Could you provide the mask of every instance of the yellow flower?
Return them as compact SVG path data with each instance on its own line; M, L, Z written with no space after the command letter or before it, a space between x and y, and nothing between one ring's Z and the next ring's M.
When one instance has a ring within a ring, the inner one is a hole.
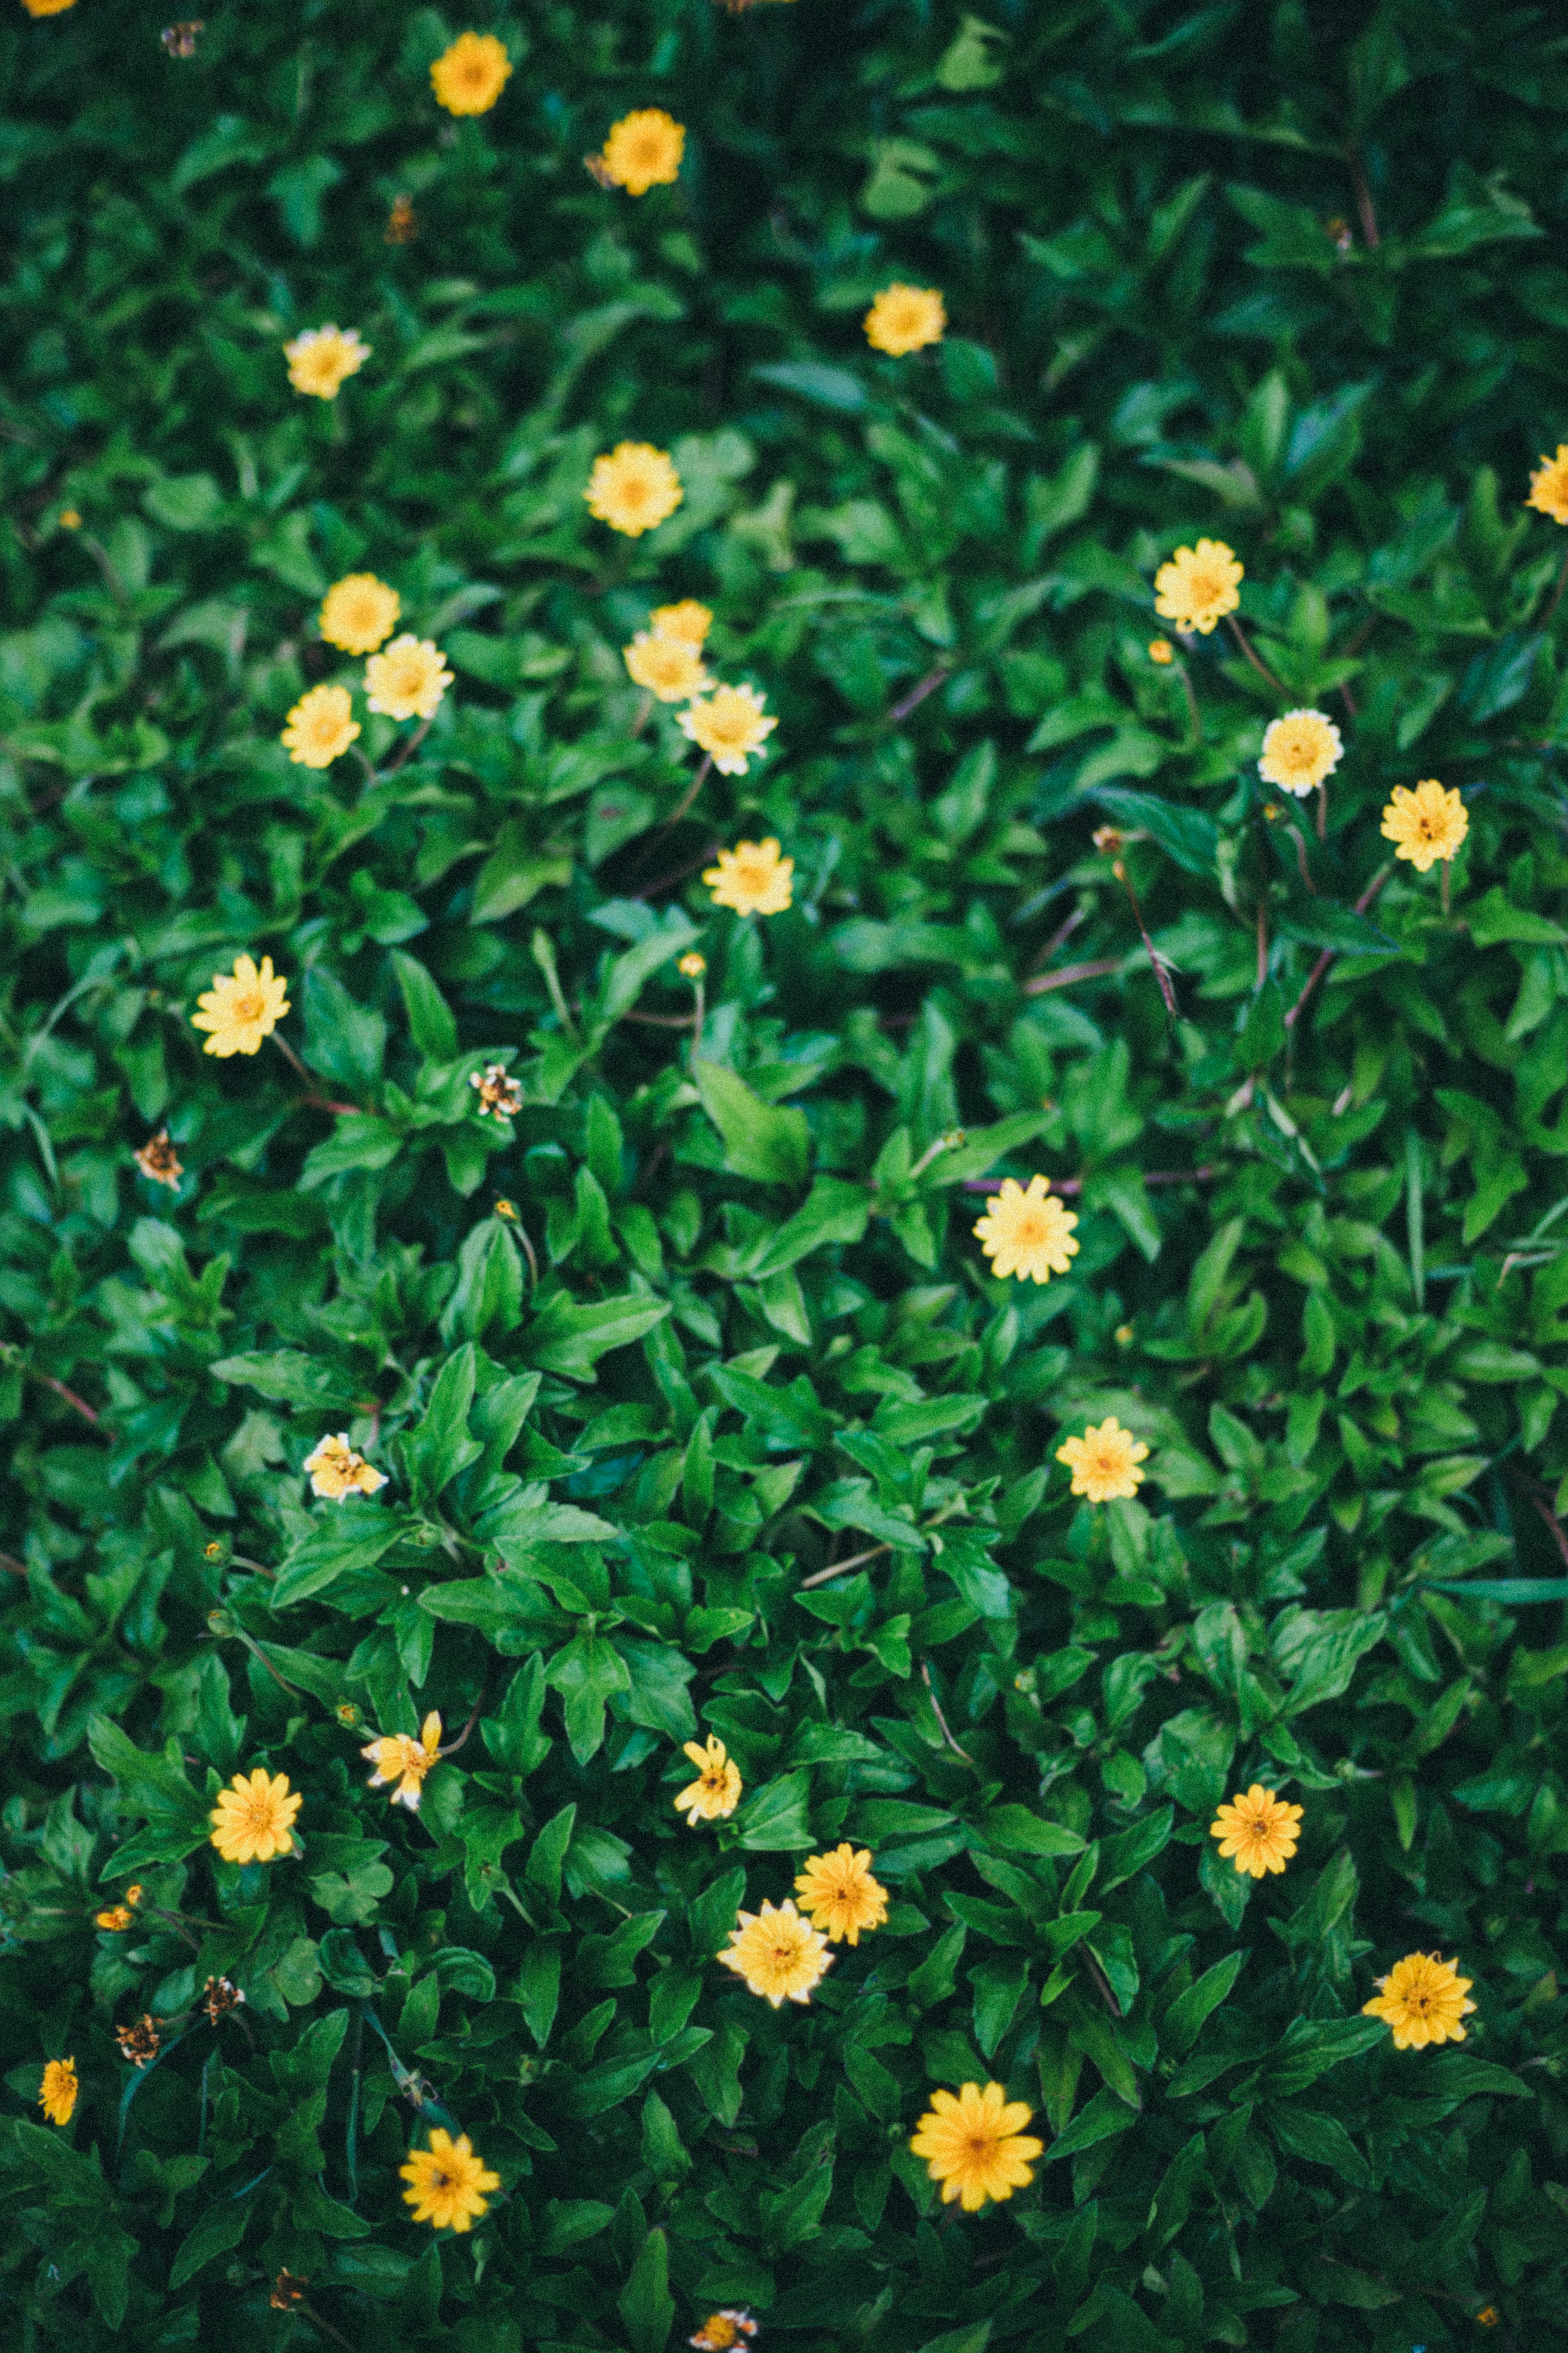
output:
M682 702L712 687L714 681L704 669L700 649L689 641L654 631L640 631L622 651L626 669L633 681L665 702Z
M1414 790L1396 786L1382 815L1381 836L1397 844L1396 858L1411 861L1418 872L1426 873L1435 862L1450 860L1468 836L1468 818L1458 791L1430 779L1418 782Z
M1219 1857L1233 1860L1236 1872L1261 1880L1266 1873L1281 1873L1298 1845L1297 1824L1303 1816L1302 1806L1282 1802L1275 1793L1256 1783L1230 1801L1220 1805L1209 1834L1221 1841Z
M478 116L493 108L513 69L502 42L493 35L463 31L433 64L429 71L437 101L447 111L457 116Z
M323 1438L302 1465L316 1495L328 1500L341 1500L352 1492L371 1496L388 1482L386 1476L376 1470L351 1446L345 1432Z
M323 684L309 690L291 709L280 738L293 763L318 770L326 768L345 753L363 730L353 718L350 692L339 684Z
M701 880L710 887L713 904L731 908L741 915L774 913L786 911L792 903L793 859L781 858L778 839L770 837L759 844L742 840L733 851L720 849L717 866L703 871Z
M73 2056L60 2060L51 2060L46 2063L38 2102L47 2119L58 2126L63 2126L68 2122L76 2105L79 2089Z
M99 1928L109 1932L121 1933L133 1926L134 1913L123 1904L99 1911L95 1915L95 1924Z
M831 1853L810 1857L795 1883L805 1914L835 1943L842 1941L857 1947L862 1931L871 1931L884 1925L888 1915L888 1894L871 1874L872 1857L868 1851L858 1851L844 1841Z
M351 574L337 581L328 592L321 608L318 625L322 638L350 654L363 655L374 652L390 634L399 618L400 600L397 592L373 574Z
M30 16L36 18L49 16L60 13L75 5L75 0L23 0L23 4Z
M777 1908L763 1901L760 1915L739 1912L737 1926L731 1931L731 1946L716 1957L742 1978L749 1990L778 2009L785 1999L805 2005L834 1959L826 1936L799 1915L793 1900L787 1899Z
M268 1862L292 1850L290 1829L302 1801L300 1792L290 1792L287 1775L280 1774L269 1779L265 1769L258 1766L248 1777L236 1773L230 1788L222 1791L209 1817L215 1826L209 1841L226 1862L246 1865L254 1860Z
M68 507L62 510L58 518L58 527L69 531L79 530L82 526L82 518L79 511L73 508ZM67 5L72 5L72 0L67 0Z
M290 384L297 392L329 400L336 397L342 384L361 368L371 354L371 348L363 342L356 329L341 330L333 323L305 331L284 346Z
M198 997L199 1011L192 1017L192 1025L210 1034L203 1051L225 1059L239 1053L252 1056L290 1008L287 996L288 980L275 975L270 956L263 957L259 971L247 953L237 955L232 976L215 975L212 988Z
M941 341L947 322L942 294L937 290L919 288L897 281L878 293L862 323L872 348L899 357Z
M1113 1415L1099 1427L1088 1426L1082 1439L1068 1438L1055 1457L1072 1470L1071 1493L1099 1504L1117 1498L1133 1498L1145 1475L1136 1466L1148 1457L1150 1448L1121 1428Z
M956 2095L942 2088L931 2094L931 2107L921 2118L910 2145L912 2153L928 2160L930 2179L941 2182L943 2202L960 2200L965 2212L977 2211L987 2199L1004 2200L1034 2179L1028 2160L1042 2154L1043 2142L1024 2133L1033 2112L1022 2102L1007 2102L1003 2085L991 2082L984 2087L966 2082Z
M746 775L751 755L765 756L765 740L777 726L776 717L765 715L763 697L750 685L719 687L709 700L695 702L677 718L681 731L712 759L721 775Z
M1169 666L1174 660L1174 649L1168 639L1159 638L1150 642L1147 650L1149 659L1158 666Z
M443 1723L438 1713L432 1710L425 1718L418 1740L406 1734L381 1736L362 1748L361 1755L377 1767L366 1785L373 1788L395 1781L399 1785L392 1791L391 1803L401 1803L410 1810L418 1811L424 1779L438 1758Z
M701 2353L734 2353L757 2334L758 2324L746 2308L727 2307L710 2314L699 2331L688 2338L688 2344Z
M1472 1981L1458 1976L1457 1963L1445 1962L1438 1954L1415 1952L1397 1962L1388 1976L1374 1980L1383 1991L1381 1997L1363 2004L1363 2014L1383 2018L1392 2028L1395 2048L1403 2050L1468 2039L1461 2020L1478 2007L1466 1998Z
M177 1191L184 1171L165 1128L161 1129L132 1155L142 1174L151 1180L165 1185Z
M1553 457L1542 456L1538 470L1531 473L1530 493L1525 504L1542 512L1560 524L1568 524L1568 444L1560 444Z
M132 1883L124 1890L124 1903L133 1908L141 1904L144 1892L142 1886L138 1883Z
M678 1810L689 1810L692 1820L722 1819L734 1811L743 1787L738 1767L727 1756L725 1745L710 1733L704 1746L691 1741L683 1745L683 1752L699 1769L699 1778L678 1793L672 1801Z
M600 162L607 179L638 197L655 185L672 184L678 177L684 150L685 132L663 109L638 110L617 121L606 137Z
M681 639L700 648L704 644L712 624L713 615L710 609L694 598L685 598L673 605L655 608L650 617L650 627L660 636Z
M1289 712L1270 723L1265 733L1258 766L1262 781L1303 797L1331 775L1343 754L1341 733L1323 712L1304 709Z
M595 518L634 538L663 522L682 501L684 494L678 471L668 454L648 444L622 441L610 452L595 458L584 498Z
M416 639L411 633L404 633L367 661L365 681L368 709L399 721L415 718L432 719L454 677L445 666L445 657L432 641Z
M987 1198L986 1212L972 1229L998 1277L1014 1276L1043 1285L1053 1273L1065 1274L1080 1247L1073 1233L1079 1219L1048 1191L1048 1179L1036 1173L1024 1189L1013 1178L1003 1178L999 1194Z
M500 2176L487 2168L464 2133L455 2142L447 2131L437 2128L432 2131L429 2150L412 2150L399 2175L412 2185L402 2196L413 2211L412 2220L463 2233L470 2231L474 2220L488 2211L489 2200L482 2193L500 2188Z
M1181 547L1155 574L1156 612L1182 630L1210 634L1221 617L1236 609L1244 569L1226 543L1201 538L1195 548Z
M706 961L699 953L691 952L679 959L678 970L683 976L694 980L700 979L706 974Z

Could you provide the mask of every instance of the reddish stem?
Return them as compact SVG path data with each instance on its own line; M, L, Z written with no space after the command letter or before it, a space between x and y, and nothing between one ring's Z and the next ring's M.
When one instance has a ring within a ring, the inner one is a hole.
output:
M909 694L891 709L889 718L895 723L900 723L912 713L926 698L945 681L950 673L945 667L934 670L924 676Z

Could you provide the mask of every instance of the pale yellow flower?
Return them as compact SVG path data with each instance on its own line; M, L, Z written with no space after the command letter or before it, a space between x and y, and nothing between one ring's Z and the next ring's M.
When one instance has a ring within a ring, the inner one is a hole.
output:
M1265 733L1258 766L1262 781L1303 797L1331 776L1342 755L1342 741L1339 729L1326 715L1315 710L1300 709L1287 713L1271 723Z
M405 633L367 661L365 681L368 709L399 721L433 718L454 675L445 666L445 657L433 642Z
M720 686L708 700L695 702L677 718L681 731L712 759L721 775L746 775L751 756L765 757L766 739L777 726L776 717L766 715L763 697L749 684L737 687Z
M443 1727L439 1713L432 1710L425 1718L418 1739L405 1734L380 1736L363 1747L360 1754L377 1767L366 1785L373 1788L396 1782L390 1802L418 1811L424 1780L438 1758Z
M631 680L666 703L684 702L713 686L714 681L704 668L700 649L689 641L654 631L639 631L622 654Z
M79 2089L73 2056L60 2060L50 2060L46 2064L37 2102L49 2122L60 2127L68 2124L77 2103ZM54 13L53 9L44 8L35 13Z
M351 1446L345 1433L323 1438L301 1466L310 1477L314 1493L327 1500L341 1500L350 1493L373 1494L387 1482L386 1475L378 1472Z
M610 452L596 457L584 496L593 516L626 535L637 537L665 521L683 501L684 493L678 470L668 454L648 444L622 441Z
M1568 444L1560 444L1553 457L1542 456L1538 470L1531 473L1530 491L1526 504L1542 512L1560 524L1568 524Z
M1053 1273L1065 1274L1080 1247L1074 1231L1079 1219L1049 1192L1048 1179L1036 1173L1025 1189L1010 1177L1002 1179L999 1194L987 1198L986 1211L972 1229L993 1262L992 1272L1001 1278L1012 1276L1043 1285Z
M489 111L497 102L513 69L502 42L493 35L466 31L459 35L433 64L429 74L437 103L455 116L476 116Z
M947 322L942 297L939 290L895 282L878 293L863 321L864 332L873 348L891 355L901 356L942 340Z
M318 770L328 767L349 749L363 731L352 716L352 701L348 690L338 684L321 684L309 690L290 710L280 739L293 763Z
M1030 2160L1042 2155L1043 2142L1025 2133L1033 2113L1023 2102L1007 2102L1004 2086L993 2082L984 2087L966 2082L956 2095L942 2088L931 2093L931 2108L922 2116L909 2147L913 2154L927 2160L930 2178L941 2183L943 2202L961 2201L963 2211L975 2212L989 2200L1002 2201L1034 2179Z
M501 2177L486 2168L465 2134L454 2140L447 2131L438 2127L431 2131L429 2150L412 2150L398 2174L412 2185L402 2196L413 2210L412 2220L465 2234L488 2210L489 2200L481 2193L500 2189Z
M289 1831L303 1800L300 1792L291 1792L286 1774L269 1778L264 1768L257 1767L248 1777L236 1773L230 1787L221 1792L209 1818L215 1826L209 1841L226 1862L244 1865L257 1860L266 1862L290 1852L294 1842Z
M1396 786L1382 814L1381 836L1397 844L1395 857L1411 862L1418 872L1426 873L1435 862L1450 860L1467 838L1469 819L1458 790L1445 788L1436 779L1419 781L1414 790Z
M615 123L606 138L600 161L605 177L633 195L640 196L656 185L672 184L678 177L684 151L685 129L662 109L635 111Z
M705 957L695 952L690 952L679 958L677 969L685 977L694 980L700 979L705 975L707 968Z
M1095 1504L1134 1497L1146 1474L1137 1467L1151 1452L1147 1445L1121 1428L1113 1415L1100 1426L1088 1426L1082 1438L1067 1438L1055 1457L1072 1470L1071 1493Z
M284 346L290 384L297 392L324 399L335 399L343 383L363 367L372 352L354 329L341 330L333 323L305 331Z
M674 604L655 608L650 616L650 627L659 636L681 639L700 648L705 643L714 617L710 609L695 598L685 598Z
M710 887L713 904L731 908L742 915L780 913L792 905L793 858L781 858L778 839L770 837L759 844L742 840L733 851L719 849L717 865L703 871L701 881Z
M725 1746L715 1735L709 1734L705 1746L693 1742L683 1744L683 1752L699 1769L699 1778L678 1792L672 1802L678 1810L688 1811L692 1821L724 1818L734 1812L742 1789L742 1777L734 1762L728 1758Z
M352 574L337 581L328 592L321 608L318 626L324 640L353 655L368 655L381 646L395 627L401 609L397 592L373 574Z
M1174 649L1168 639L1158 638L1149 643L1147 649L1149 659L1158 666L1166 666L1172 664L1174 659Z
M1391 2026L1395 2048L1403 2050L1468 2039L1461 2021L1478 2007L1466 1998L1473 1981L1458 1975L1458 1964L1443 1960L1438 1954L1415 1952L1401 1959L1386 1977L1376 1979L1382 1996L1363 2005L1363 2014L1382 2018Z
M75 5L75 0L23 0L23 4L29 15L36 18L47 17L60 13Z
M1221 1841L1218 1852L1221 1859L1233 1860L1236 1872L1261 1880L1266 1873L1280 1873L1296 1852L1303 1807L1281 1801L1276 1793L1254 1783L1246 1792L1219 1806L1209 1834Z
M1194 547L1180 547L1170 560L1160 566L1155 577L1156 612L1181 630L1210 635L1221 617L1235 610L1239 602L1238 587L1245 570L1226 543L1204 538Z
M872 1876L870 1851L858 1851L845 1841L831 1852L810 1857L794 1883L805 1915L833 1941L857 1946L861 1934L884 1926L888 1915L888 1893Z
M237 1053L253 1056L290 1008L287 996L288 980L274 974L270 955L264 956L259 971L248 953L237 955L232 976L215 975L212 988L198 997L199 1011L192 1017L192 1026L210 1033L203 1051L225 1060Z
M749 1991L766 2000L776 2010L786 1999L805 2005L834 1959L826 1936L799 1915L792 1899L776 1907L764 1901L758 1915L740 1911L737 1926L731 1931L731 1945L716 1957L743 1979Z

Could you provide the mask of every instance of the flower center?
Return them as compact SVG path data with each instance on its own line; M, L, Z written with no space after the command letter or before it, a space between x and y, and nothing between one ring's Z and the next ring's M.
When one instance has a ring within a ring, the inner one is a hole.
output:
M1017 1242L1026 1247L1037 1246L1047 1239L1047 1222L1042 1211L1034 1210L1026 1213L1019 1219L1015 1235Z
M445 2190L453 2189L456 2185L452 2177L445 2171L438 2169L432 2176L432 2187Z
M264 1000L259 991L248 990L236 995L230 1001L230 1014L235 1020L247 1023L257 1021L264 1018L266 1008Z

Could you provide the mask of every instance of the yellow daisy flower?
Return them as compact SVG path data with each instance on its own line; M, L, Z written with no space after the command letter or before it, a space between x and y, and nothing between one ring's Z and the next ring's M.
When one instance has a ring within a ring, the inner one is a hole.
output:
M1088 1426L1082 1438L1068 1438L1057 1451L1056 1459L1072 1470L1071 1493L1096 1504L1133 1497L1146 1474L1137 1467L1150 1453L1148 1446L1121 1427L1113 1415L1100 1426Z
M284 346L290 385L299 393L325 399L335 399L343 383L361 369L372 353L354 329L343 330L330 322L320 328L305 331Z
M678 177L684 151L685 131L666 111L655 108L633 111L613 125L598 160L606 177L633 195L641 196L653 185L673 184Z
M650 628L662 637L679 638L700 648L705 642L713 622L713 611L695 598L685 598L674 604L655 608L650 617Z
M387 1477L371 1466L365 1459L352 1448L345 1432L323 1438L301 1466L318 1497L339 1501L351 1493L373 1494L387 1482Z
M672 1800L677 1810L689 1811L691 1820L721 1819L734 1812L743 1786L738 1767L728 1757L725 1746L715 1735L709 1734L705 1746L691 1741L683 1745L683 1752L699 1769L699 1778L679 1791Z
M927 2160L930 2178L941 2183L943 2202L961 2201L963 2211L975 2212L989 2200L1001 2202L1034 2179L1029 2160L1041 2156L1044 2143L1025 2132L1033 2113L1023 2102L1007 2102L1004 2087L993 2081L984 2087L966 2082L956 2095L942 2088L931 2094L931 2108L922 2116L910 2145L912 2153Z
M700 649L689 641L654 631L639 631L622 651L626 669L633 681L664 702L684 702L713 686L714 682L704 668Z
M367 661L365 681L368 709L399 721L433 718L454 675L445 666L445 657L433 642L405 633Z
M1396 844L1396 858L1412 862L1418 872L1426 873L1436 861L1450 861L1468 836L1468 818L1458 790L1445 788L1437 780L1421 780L1413 790L1396 786L1382 814L1381 835Z
M1194 547L1179 548L1155 575L1156 612L1181 630L1210 634L1223 617L1235 610L1239 602L1238 588L1245 571L1226 543L1204 538Z
M212 988L198 997L199 1011L192 1017L192 1026L211 1033L203 1050L224 1060L237 1053L254 1055L290 1008L287 996L288 980L274 974L270 955L263 957L259 971L247 953L237 955L232 976L215 975Z
M728 1947L716 1957L742 1978L749 1991L766 2000L776 2010L785 2000L805 2005L834 1959L826 1936L799 1915L792 1899L776 1907L764 1901L758 1915L741 1911Z
M863 322L864 332L873 349L900 357L942 340L947 321L941 291L895 282L878 293Z
M1025 1189L1011 1178L1003 1178L999 1193L987 1198L986 1212L972 1229L998 1277L1014 1276L1043 1285L1053 1273L1065 1274L1080 1247L1073 1233L1079 1219L1049 1192L1048 1178L1036 1173Z
M264 1768L257 1767L247 1778L237 1772L229 1788L221 1792L209 1818L215 1826L209 1841L226 1862L245 1865L256 1860L266 1862L293 1849L290 1829L302 1802L300 1792L291 1792L286 1774L269 1778Z
M398 2173L412 2185L402 2195L413 2211L412 2220L463 2233L470 2230L475 2220L488 2212L489 2200L483 2193L500 2188L500 2176L486 2168L464 2133L454 2141L446 2129L433 2129L428 2150L413 2150Z
M776 717L766 715L763 697L748 684L738 687L721 686L707 700L696 702L677 719L681 731L712 759L721 775L746 775L751 756L765 757L766 738L777 726Z
M717 865L703 871L701 881L710 887L713 904L732 909L740 915L771 914L786 911L792 904L793 859L781 858L778 839L770 837L759 844L742 840L733 851L719 849Z
M60 2127L68 2124L74 2111L79 2090L74 2058L68 2056L64 2059L48 2061L46 2064L37 2102L49 2122ZM54 13L53 8L43 8L35 13Z
M677 470L668 454L648 444L622 441L610 452L596 458L584 495L593 516L626 535L637 537L665 521L683 501L684 493Z
M418 1739L405 1734L380 1736L362 1748L361 1755L377 1767L366 1785L373 1788L396 1781L390 1801L414 1811L419 1810L424 1780L438 1758L443 1725L439 1714L432 1710L425 1718Z
M1233 1861L1237 1873L1261 1880L1266 1873L1280 1873L1298 1848L1298 1828L1304 1808L1280 1800L1276 1793L1256 1784L1219 1808L1209 1834L1221 1841L1219 1857Z
M1387 1976L1375 1980L1382 1994L1363 2006L1363 2014L1382 2018L1391 2026L1395 2048L1403 2050L1468 2039L1461 2021L1478 2007L1466 1998L1473 1981L1458 1975L1458 1964L1443 1960L1439 1955L1416 1952L1401 1958Z
M1258 766L1262 781L1303 797L1331 776L1342 755L1342 742L1339 728L1319 711L1303 709L1289 712L1272 722L1265 732Z
M503 43L493 35L466 31L459 35L433 64L429 74L437 103L455 116L476 116L492 110L513 69Z
M343 754L363 732L353 717L350 691L338 684L322 684L308 691L291 709L280 738L293 763L318 770L324 769Z
M397 592L372 574L350 574L334 584L328 592L321 609L318 625L321 636L330 643L353 655L372 654L389 637L400 616L400 600Z
M872 1856L868 1851L858 1851L845 1841L831 1853L810 1857L795 1883L805 1915L835 1943L842 1941L857 1947L861 1933L871 1931L886 1924L889 1897L871 1873Z
M1560 444L1553 457L1542 456L1538 470L1531 473L1527 505L1542 512L1560 524L1568 524L1568 444Z

